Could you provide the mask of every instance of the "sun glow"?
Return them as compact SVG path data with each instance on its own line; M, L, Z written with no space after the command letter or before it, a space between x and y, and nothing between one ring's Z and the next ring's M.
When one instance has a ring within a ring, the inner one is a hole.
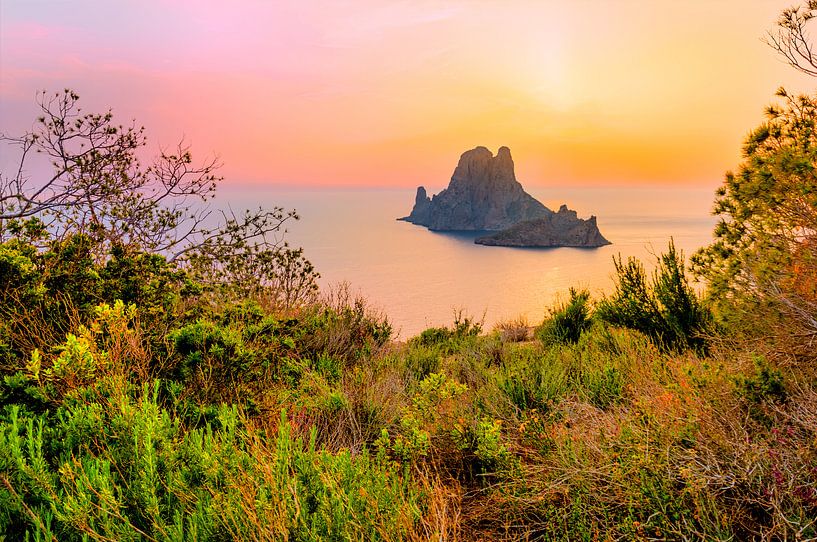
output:
M685 3L639 0L616 2L384 2L364 0L342 5L329 2L289 3L249 2L234 10L218 2L104 3L86 0L75 2L3 2L0 20L0 111L5 132L25 131L36 114L32 99L37 89L75 88L88 109L112 109L122 121L133 117L148 127L153 142L170 146L184 134L199 156L217 151L224 163L224 175L232 182L296 185L390 185L444 184L459 153L476 145L512 147L520 178L530 185L583 184L701 183L715 185L738 158L742 134L757 122L779 84L806 91L811 83L787 68L759 39L774 21L781 6L774 0Z

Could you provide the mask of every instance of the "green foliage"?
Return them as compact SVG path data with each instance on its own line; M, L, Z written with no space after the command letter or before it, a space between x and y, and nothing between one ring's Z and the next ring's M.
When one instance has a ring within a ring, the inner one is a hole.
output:
M391 337L393 330L391 324L385 316L370 309L363 298L341 297L330 302L320 302L305 309L297 324L302 330L301 340L310 357L327 356L340 360L345 364L352 364L386 344Z
M10 485L0 487L0 531L67 540L82 540L89 536L124 540L150 538L213 540L229 538L244 539L269 535L297 540L339 540L380 532L387 538L403 538L419 514L420 495L381 462L365 453L355 456L347 452L332 454L317 449L314 443L293 438L287 417L283 416L276 432L268 438L257 438L234 407L220 407L216 421L200 429L184 430L172 413L159 406L155 387L131 390L105 401L105 409L95 402L61 407L55 424L47 424L43 417L25 416L14 406L0 429L0 474Z
M493 473L506 468L511 464L512 456L502 438L500 421L484 417L470 427L459 424L455 425L455 438L461 450L470 451L476 456L478 463L475 468L479 474Z
M435 327L429 328L407 341L408 348L401 354L400 365L406 368L408 374L418 381L424 380L432 374L439 372L443 360L452 354L463 350L477 339L482 331L482 326L470 317L464 316L462 312L456 312L452 327Z
M621 401L623 397L625 377L620 368L613 364L604 364L584 372L582 376L583 384L589 400L591 404L603 409L607 408Z
M395 437L391 439L387 430L384 429L377 443L381 448L389 451L404 461L416 461L428 454L432 437L444 436L453 430L457 407L457 398L467 390L466 386L450 379L444 374L432 373L419 383L419 390L413 397L410 405L405 410L399 422L399 429Z
M783 375L780 370L771 367L765 359L759 355L754 358L754 373L744 376L742 375L737 378L737 385L739 394L747 399L750 403L759 404L768 401L784 401L786 398Z
M329 355L331 342L314 339L338 322L326 307L286 318L274 317L252 302L214 308L164 334L168 346L152 373L140 371L139 308L119 302L94 308L93 318L56 346L47 345L0 385L0 530L29 537L143 539L249 539L266 536L298 540L377 539L405 540L435 532L431 522L456 521L458 528L505 540L535 535L545 539L671 537L689 527L708 539L741 538L771 521L754 517L744 531L736 522L746 498L782 507L792 524L804 527L813 507L812 455L801 446L815 437L796 419L810 420L808 402L784 400L782 374L760 363L753 374L730 381L696 357L662 353L642 334L595 321L573 343L501 342L496 335L469 335L454 343L423 345L417 340L347 358ZM764 415L747 417L761 448L745 457L717 424L731 420L720 415L748 404ZM433 355L442 368L420 378L408 368L411 351ZM724 473L736 477L735 493L726 498L708 488ZM728 464L736 457L750 465L758 479L743 479ZM782 423L776 412L791 405L797 415ZM770 497L761 490L771 482Z
M282 321L272 317L263 317L257 323L236 321L234 316L226 315L221 319L223 323L214 322L216 314L207 319L203 318L168 333L167 338L171 346L171 356L160 374L184 384L189 390L186 395L200 404L204 404L222 401L240 402L251 408L254 398L275 382L284 381L296 386L307 364L303 360L307 353L297 347L296 342L301 340L303 331L291 320ZM190 405L194 417L197 409Z
M422 331L421 334L414 338L414 342L424 346L438 345L447 341L454 335L453 331L444 327L431 327Z
M17 370L34 349L43 350L48 344L57 342L80 321L95 317L96 306L100 303L114 304L117 299L128 305L136 305L141 326L158 342L158 336L175 316L174 311L181 302L195 299L199 292L186 275L160 256L129 252L118 246L105 262L99 263L93 252L93 244L88 237L77 235L49 243L48 248L41 250L29 243L15 238L0 245L0 339L0 368L8 373Z
M576 343L583 332L591 326L591 319L589 303L590 295L589 291L570 288L569 292L570 298L568 302L557 309L543 323L536 331L536 336L547 346L551 344L561 344Z
M189 406L180 397L186 387L173 382L147 381L140 385L121 372L129 361L121 347L134 332L136 308L120 302L95 308L96 318L47 355L35 352L25 371L6 378L2 387L5 408L0 413L0 500L0 532L65 540L105 537L124 540L150 538L220 540L225 537L243 539L269 535L298 540L338 540L380 533L385 539L404 539L419 517L423 496L399 473L389 463L362 453L331 453L317 446L314 427L308 440L293 436L291 424L284 415L274 430L259 431L237 406L209 404L205 418L190 426ZM172 334L177 354L228 364L247 357L247 338L235 329L199 321ZM328 390L321 398L312 393L326 412L347 408L345 397L338 390ZM37 395L50 398L48 408L28 409ZM436 397L437 390L427 389L427 397ZM418 408L428 410L431 406L418 401ZM169 407L162 404L163 397L170 399Z
M404 364L409 374L418 380L423 380L431 374L439 371L442 358L445 355L443 349L438 346L436 342L431 345L426 345L424 340L417 340L411 339L408 344L408 347L403 355L401 360Z
M766 121L747 135L744 141L743 158L736 171L727 173L723 184L717 191L714 212L720 219L714 231L714 242L693 255L694 269L708 281L710 296L719 310L719 316L736 332L745 332L753 337L762 331L765 341L786 354L812 359L814 350L805 346L800 337L817 335L817 321L814 317L817 300L817 173L817 100L811 96L792 96L781 88L776 95L784 102L767 108Z
M411 404L403 411L393 435L387 429L383 429L375 444L381 452L408 463L416 463L423 460L440 462L444 465L456 465L460 476L469 477L476 475L492 474L510 467L512 458L501 433L501 421L485 416L476 416L466 408L463 400L468 388L442 373L432 373L418 383L418 390L412 398Z
M516 406L522 409L535 409L546 410L550 408L569 391L569 366L564 360L561 352L554 349L547 350L544 355L528 347L516 349L505 365L498 378L498 386Z
M222 327L207 321L199 321L173 332L167 337L173 342L174 350L183 358L178 371L182 377L189 377L192 371L208 362L208 369L215 364L228 366L223 369L230 372L236 372L241 369L246 369L249 362L240 333L234 329Z
M686 276L683 254L676 251L674 242L670 241L667 252L660 255L651 282L647 278L643 264L635 258L629 258L625 264L621 257L614 259L617 278L616 289L612 296L604 298L598 305L597 313L600 318L612 324L637 330L649 336L663 348L671 350L692 349L703 354L707 347L705 335L711 331L711 314L691 287Z
M813 230L817 203L817 178L814 171L815 153L815 123L817 119L817 108L813 99L807 96L793 97L781 88L777 95L786 101L782 107L772 106L767 109L767 121L746 136L743 149L744 159L736 173L727 173L724 185L718 189L715 210L721 219L715 230L716 243L696 254L696 261L711 283L713 294L717 295L762 279L774 271L771 264L784 262L796 246L809 243L809 230Z
M561 401L572 394L577 394L596 407L607 410L625 399L626 385L631 376L632 368L631 356L635 353L650 352L648 345L640 343L626 332L622 337L615 337L602 323L597 323L582 334L578 343L565 345L553 344L543 351L527 345L516 348L506 359L497 376L497 386L515 406L521 409L551 412L557 409Z
M482 331L482 325L469 316L465 316L462 312L455 313L454 322L452 327L435 327L429 328L423 331L411 341L424 346L439 346L445 351L449 352L455 349L462 341L472 337L478 336Z

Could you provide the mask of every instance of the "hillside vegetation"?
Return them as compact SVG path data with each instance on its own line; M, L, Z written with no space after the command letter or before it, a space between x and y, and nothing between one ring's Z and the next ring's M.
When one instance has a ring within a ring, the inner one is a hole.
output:
M520 323L508 323L489 333L462 316L451 327L430 329L404 343L391 343L389 322L343 291L286 313L266 308L257 300L221 302L160 258L143 254L113 255L103 263L89 262L78 236L39 252L21 240L7 241L0 250L2 281L2 415L0 427L0 524L8 539L289 540L520 539L733 539L814 537L817 512L817 398L812 361L775 356L717 334L708 312L687 285L679 254L669 253L652 281L634 261L619 266L619 290L594 307L586 292L575 292L537 328L534 339Z
M428 329L402 343L394 340L389 321L343 287L318 294L312 265L282 239L284 221L298 217L281 209L226 216L214 229L188 200L211 198L216 181L209 166L196 169L186 148L143 168L134 155L144 143L138 130L113 126L110 115L82 115L70 90L43 102L39 130L15 140L25 154L43 151L57 169L46 191L29 186L22 175L1 178L0 210L0 540L817 540L817 303L817 100L780 93L781 103L745 141L744 160L717 193L715 242L692 257L693 272L709 285L702 297L691 287L686 261L671 242L650 275L640 261L615 259L616 289L603 298L573 289L533 327L515 320L488 331L468 315L456 314L450 326Z

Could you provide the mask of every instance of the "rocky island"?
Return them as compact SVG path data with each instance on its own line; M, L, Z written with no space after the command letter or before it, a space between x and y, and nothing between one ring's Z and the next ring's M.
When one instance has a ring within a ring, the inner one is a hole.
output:
M593 248L611 244L608 240L603 237L598 229L595 215L585 220L577 217L576 211L570 210L563 204L558 211L542 218L523 221L511 227L493 234L477 238L474 243L485 245L517 247L578 247Z
M475 242L482 245L525 247L597 247L610 244L600 233L593 215L588 220L581 219L564 205L555 213L526 192L516 179L510 149L502 146L495 156L486 148L481 146L463 153L447 188L430 198L422 185L417 190L414 207L408 216L398 219L427 227L433 231L494 231L498 233L477 238Z

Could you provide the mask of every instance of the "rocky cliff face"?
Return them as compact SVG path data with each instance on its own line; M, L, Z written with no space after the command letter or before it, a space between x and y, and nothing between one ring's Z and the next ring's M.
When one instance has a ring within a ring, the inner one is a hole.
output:
M410 215L401 219L436 230L502 230L522 221L549 216L554 213L527 193L515 177L513 161L508 147L501 147L495 157L486 147L478 147L462 154L448 187L432 198L428 197L423 186L418 188L414 207Z
M462 154L448 187L430 199L422 186L417 189L414 206L410 215L400 219L439 231L497 231L498 233L476 239L476 243L487 245L526 247L595 247L611 244L599 233L595 216L585 221L563 205L556 214L525 192L515 177L513 161L508 147L501 147L495 157L486 147L478 147Z
M431 199L427 196L427 192L423 186L417 187L417 192L415 198L415 203L410 215L402 219L417 224L425 225L430 219L432 205L431 204Z
M611 244L599 231L596 222L596 217L592 216L586 220L578 218L576 212L568 209L566 205L562 205L558 212L546 217L522 222L516 225L492 235L476 238L475 243L485 245L519 247L598 247Z

